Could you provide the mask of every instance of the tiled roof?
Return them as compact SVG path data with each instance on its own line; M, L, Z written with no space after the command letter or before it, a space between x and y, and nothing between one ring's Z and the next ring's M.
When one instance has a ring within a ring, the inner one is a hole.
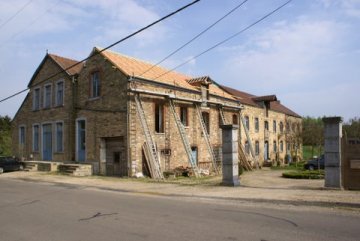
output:
M34 73L28 84L28 87L32 86L32 84L34 80L43 66L47 59L49 58L53 61L63 70L64 70L78 62L78 61L72 59L66 58L52 54L48 54L48 52ZM79 64L65 71L70 76L77 74L80 72L83 66L83 64ZM51 74L57 74L57 72L53 73Z
M64 70L77 63L79 62L77 61L72 59L66 58L52 54L48 54L49 57L51 58ZM80 72L83 66L81 63L65 71L71 76L77 74Z
M280 102L276 100L276 96L275 95L263 96L257 96L241 91L225 86L221 86L223 89L227 91L239 100L240 100L240 103L257 107L261 107L256 101L270 100L270 109L276 111L292 116L296 117L301 118L298 114L288 108L280 103Z
M168 70L158 66L153 67L153 64L131 57L116 53L112 51L107 50L100 53L104 56L109 60L125 74L130 77L131 76L138 77L155 81L172 85L178 86L189 89L196 90L196 88L188 83L186 80L192 78L186 75L176 72L172 71L163 76L160 76L168 71ZM102 49L98 48L94 49L98 51ZM148 69L153 68L150 70Z
M211 78L207 77L194 78L174 71L170 71L166 69L159 66L154 66L151 63L131 57L117 53L112 51L107 50L100 53L114 64L118 68L125 74L130 77L131 76L137 77L154 81L193 90L199 91L199 87L191 85L188 81L193 80L205 78ZM209 85L209 93L215 95L232 99L236 99L221 89L216 83L214 83ZM100 51L101 49L96 47L93 51ZM162 74L167 73L164 75Z

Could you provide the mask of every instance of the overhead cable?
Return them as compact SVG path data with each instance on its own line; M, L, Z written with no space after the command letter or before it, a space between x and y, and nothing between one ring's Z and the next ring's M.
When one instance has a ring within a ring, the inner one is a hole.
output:
M293 0L289 0L261 18L244 28L238 32L221 41L209 48L198 54L193 57L192 57L180 64L167 71L153 79L154 80L166 75L171 72L179 68L201 56L206 53L212 50L230 40L241 34L272 15L291 2Z
M106 50L107 50L124 41L140 33L149 28L166 19L176 14L197 3L202 0L196 0L172 12L161 18L142 28L112 44L106 47L84 59L60 71L38 82L35 86L40 84L60 74L65 72L70 69L80 64L101 53ZM0 103L5 101L18 95L28 90L30 88L26 88L26 89L20 91L12 95L0 100Z

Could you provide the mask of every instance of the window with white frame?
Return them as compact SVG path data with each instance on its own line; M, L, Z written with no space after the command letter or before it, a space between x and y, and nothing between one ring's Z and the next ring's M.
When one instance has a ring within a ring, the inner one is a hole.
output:
M259 146L259 141L255 141L255 155L259 155L260 151Z
M56 125L56 152L63 152L63 122L57 122Z
M277 152L277 143L274 139L273 144L273 152Z
M44 91L43 107L46 108L50 108L51 106L52 89L52 85L50 84L46 85L45 84Z
M64 105L64 82L65 81L61 80L56 83L56 106L60 106Z
M257 133L259 130L259 119L257 116L254 121L255 123L254 122L255 130Z
M39 152L39 146L40 136L39 132L40 128L39 125L35 124L37 125L33 125L33 139L32 137L33 143L33 152Z
M273 132L276 133L277 129L277 125L276 120L273 120Z
M95 98L100 96L100 72L98 71L91 73L90 84L90 98Z
M244 117L245 121L245 125L248 131L250 130L250 127L249 116L246 116Z
M25 126L20 126L19 129L19 144L22 146L26 145L25 144Z
M40 88L36 88L35 90L34 88L33 95L33 110L39 110L40 108Z

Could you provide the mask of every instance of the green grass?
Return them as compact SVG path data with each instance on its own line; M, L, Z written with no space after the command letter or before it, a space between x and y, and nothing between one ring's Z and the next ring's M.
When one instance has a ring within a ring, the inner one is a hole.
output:
M321 147L321 153L319 149L319 147L314 147L313 156L312 153L312 147L310 146L305 146L304 144L303 149L303 160L306 161L312 158L313 158L314 154L316 156L320 156L322 153L323 155L324 147Z
M305 170L299 171L301 170L297 170L293 171L290 171L282 173L282 177L286 178L297 179L324 179L324 172L323 170L319 170L313 171Z

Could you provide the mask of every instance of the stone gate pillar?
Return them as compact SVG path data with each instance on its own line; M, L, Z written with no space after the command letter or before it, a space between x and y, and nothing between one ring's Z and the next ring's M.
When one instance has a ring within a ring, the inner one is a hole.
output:
M330 117L328 118L323 118L324 126L324 142L325 146L324 150L325 158L325 187L336 188L342 188L342 182L341 169L342 165L341 160L342 157L341 152L342 125L342 117Z
M230 124L230 125L221 125L222 131L222 153L223 157L222 162L222 169L223 177L222 184L229 186L239 186L240 184L239 180L238 155L238 132L239 126Z

